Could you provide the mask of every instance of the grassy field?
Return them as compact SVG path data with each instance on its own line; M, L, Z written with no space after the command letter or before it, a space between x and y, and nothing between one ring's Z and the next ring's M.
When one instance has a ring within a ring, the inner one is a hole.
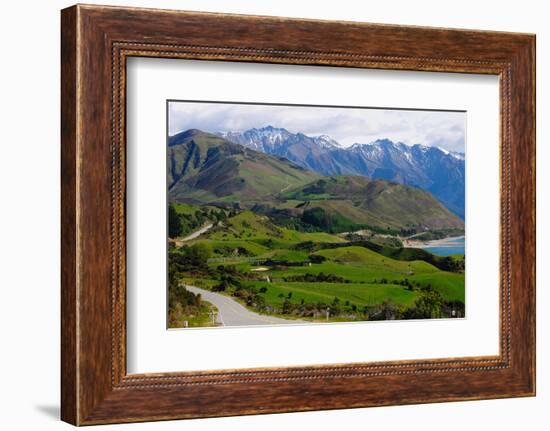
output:
M261 282L255 282L253 287L265 287L267 290L263 295L267 303L272 304L278 307L282 306L289 293L292 293L290 301L299 304L302 300L306 303L322 303L331 304L336 297L344 305L355 305L361 308L367 304L380 304L385 301L390 300L397 304L408 305L412 305L414 301L418 296L418 293L409 291L403 286L371 284L325 283L306 283L300 282L296 283L276 282L271 283Z
M268 217L255 214L251 211L245 211L228 220L224 227L219 229L214 229L207 239L213 241L219 240L221 241L244 240L248 242L265 243L265 241L270 241L270 248L279 246L287 247L292 244L306 241L323 242L344 242L341 238L337 236L322 232L301 232L279 227L270 222Z
M464 301L464 275L441 271L426 262L420 261L407 262L390 259L364 248L356 247L343 247L314 253L328 258L325 262L308 266L287 267L283 269L270 269L261 273L264 277L268 275L273 282L248 282L257 288L267 287L277 293L293 291L308 292L313 301L326 300L328 295L331 302L334 297L352 301L350 295L356 295L354 302L358 305L382 303L386 299L390 299L398 304L409 305L416 296L402 286L391 284L395 280L400 281L406 279L432 285L439 291L445 299ZM338 275L349 281L349 283L305 283L283 282L283 278L308 274L319 274L321 273ZM275 250L261 256L277 258L285 257L289 260L302 261L308 253L290 250ZM250 273L256 266L249 262L239 263L239 259L226 261L235 264L236 268L245 273ZM381 284L380 281L385 278L389 284ZM293 301L302 299L302 296L293 297ZM265 299L272 300L274 295L270 294Z
M304 310L314 308L314 316L321 316L322 310L331 307L330 321L363 320L390 304L403 312L418 305L418 299L426 298L427 292L434 292L440 304L464 303L464 272L453 272L443 271L423 260L409 260L415 254L406 250L394 253L397 258L388 257L365 247L346 242L342 237L322 232L301 232L276 226L267 217L244 210L186 245L192 247L202 247L208 249L209 257L203 268L184 271L181 276L184 283L211 290L221 290L223 294L234 297L249 308L261 313L311 319L311 314L306 315ZM189 323L206 324L205 320ZM461 255L452 258L459 260L465 257Z
M267 217L255 214L250 211L245 211L227 220L223 227L213 228L207 237L200 237L193 241L189 242L190 245L198 243L208 243L212 249L215 257L226 256L229 249L234 250L241 248L245 250L245 255L263 258L278 258L303 259L307 258L307 254L291 249L299 243L310 241L321 243L330 243L345 242L341 237L322 232L300 232L276 226L271 223Z
M172 203L172 205L175 209L178 214L183 215L192 215L196 213L198 209L198 208L195 207L191 205L183 203Z

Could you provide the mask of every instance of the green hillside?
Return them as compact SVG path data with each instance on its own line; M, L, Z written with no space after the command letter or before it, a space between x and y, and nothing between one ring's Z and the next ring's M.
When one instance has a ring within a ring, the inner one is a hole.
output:
M240 255L249 257L276 258L295 260L307 260L307 252L292 249L298 245L309 241L322 244L333 244L344 243L343 239L337 236L322 232L300 232L280 227L272 223L268 217L256 214L251 211L244 211L219 224L197 239L189 242L189 244L206 243L210 245L216 257L234 255L238 249Z
M304 201L303 211L319 208L324 212L318 212L322 215L334 216L336 223L362 224L381 228L398 229L416 228L425 229L435 229L452 228L463 229L464 225L463 221L449 211L430 194L420 189L398 184L383 180L372 180L366 177L350 176L341 176L337 177L325 177L306 185L284 193L283 197L287 199Z
M464 316L464 271L455 272L445 271L423 260L414 260L416 254L425 260L424 252L411 249L395 249L373 245L367 242L351 243L338 236L322 232L301 232L276 226L268 217L246 210L220 221L210 230L170 252L171 267L185 284L210 290L232 297L255 312L303 320L326 321L328 312L330 321L347 321L451 317L451 312L459 312L453 317ZM189 211L188 207L176 206L181 211ZM180 319L188 319L185 314Z
M168 148L168 169L169 199L172 201L202 204L211 202L242 203L259 201L291 188L295 188L315 180L319 175L304 169L284 159L251 150L229 142L217 136L197 130L189 130L170 138Z
M279 227L272 223L268 217L256 214L251 211L243 211L243 212L227 220L223 225L218 227L208 234L208 238L214 240L226 240L245 239L254 241L269 240L273 243L281 242L290 243L298 243L307 241L324 242L342 242L343 240L339 237L322 232L301 232Z

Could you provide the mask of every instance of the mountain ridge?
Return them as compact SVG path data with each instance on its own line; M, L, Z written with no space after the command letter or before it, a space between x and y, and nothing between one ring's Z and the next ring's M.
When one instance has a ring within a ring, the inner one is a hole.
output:
M368 143L357 143L345 148L328 135L308 136L302 133L293 133L285 129L269 125L261 128L254 128L241 132L216 132L217 136L223 137L231 142L259 151L285 158L296 164L325 176L336 175L358 175L376 179L384 179L410 186L418 187L431 193L451 211L464 219L465 195L465 154L458 152L454 152L435 147L416 144L411 146L401 142L395 142L389 139L381 139Z
M241 208L251 208L260 205L269 213L274 211L284 218L302 216L307 209L312 217L318 217L321 213L341 224L353 226L370 225L380 228L405 229L416 227L420 229L463 228L463 222L445 208L430 193L420 189L380 179L370 179L364 176L348 176L326 177L297 165L285 158L257 151L229 141L220 136L194 129L170 136L168 143L168 156L167 160L169 201L205 205L236 205Z
M319 174L309 171L285 159L258 152L230 142L218 136L194 129L174 135L169 138L167 163L169 199L201 203L221 201L237 201L249 199L257 199L267 194L274 194L285 188L302 185L318 178Z

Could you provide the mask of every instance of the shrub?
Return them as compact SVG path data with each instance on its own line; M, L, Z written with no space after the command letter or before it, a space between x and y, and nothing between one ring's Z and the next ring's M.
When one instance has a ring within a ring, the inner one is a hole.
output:
M311 263L318 264L323 263L327 259L324 257L325 256L312 254L313 255L309 255L308 257L311 262Z

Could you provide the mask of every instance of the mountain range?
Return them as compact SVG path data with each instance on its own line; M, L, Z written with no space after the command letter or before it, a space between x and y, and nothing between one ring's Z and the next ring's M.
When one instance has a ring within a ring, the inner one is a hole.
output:
M285 158L302 167L325 176L338 175L353 175L364 176L374 179L383 179L423 189L431 193L450 210L464 220L465 214L465 158L463 153L447 151L441 148L416 144L411 146L386 139L382 139L369 143L357 143L345 148L336 141L327 135L315 136L308 136L302 133L292 133L285 129L270 126L254 128L241 132L218 132L217 135L229 141L257 151Z
M260 151L232 142L229 138L195 129L191 129L169 137L167 165L168 175L168 194L170 202L183 202L196 205L215 204L238 204L243 208L253 209L267 215L275 215L282 221L303 220L305 215L330 219L342 225L357 226L365 225L383 229L408 229L412 228L429 229L463 228L463 222L429 193L419 188L399 184L383 179L373 179L359 175L346 175L324 176L289 160L288 157L275 155ZM296 139L309 142L314 141L311 145L312 154L324 146L338 148L328 137L311 138L301 134ZM282 138L272 137L273 147Z

